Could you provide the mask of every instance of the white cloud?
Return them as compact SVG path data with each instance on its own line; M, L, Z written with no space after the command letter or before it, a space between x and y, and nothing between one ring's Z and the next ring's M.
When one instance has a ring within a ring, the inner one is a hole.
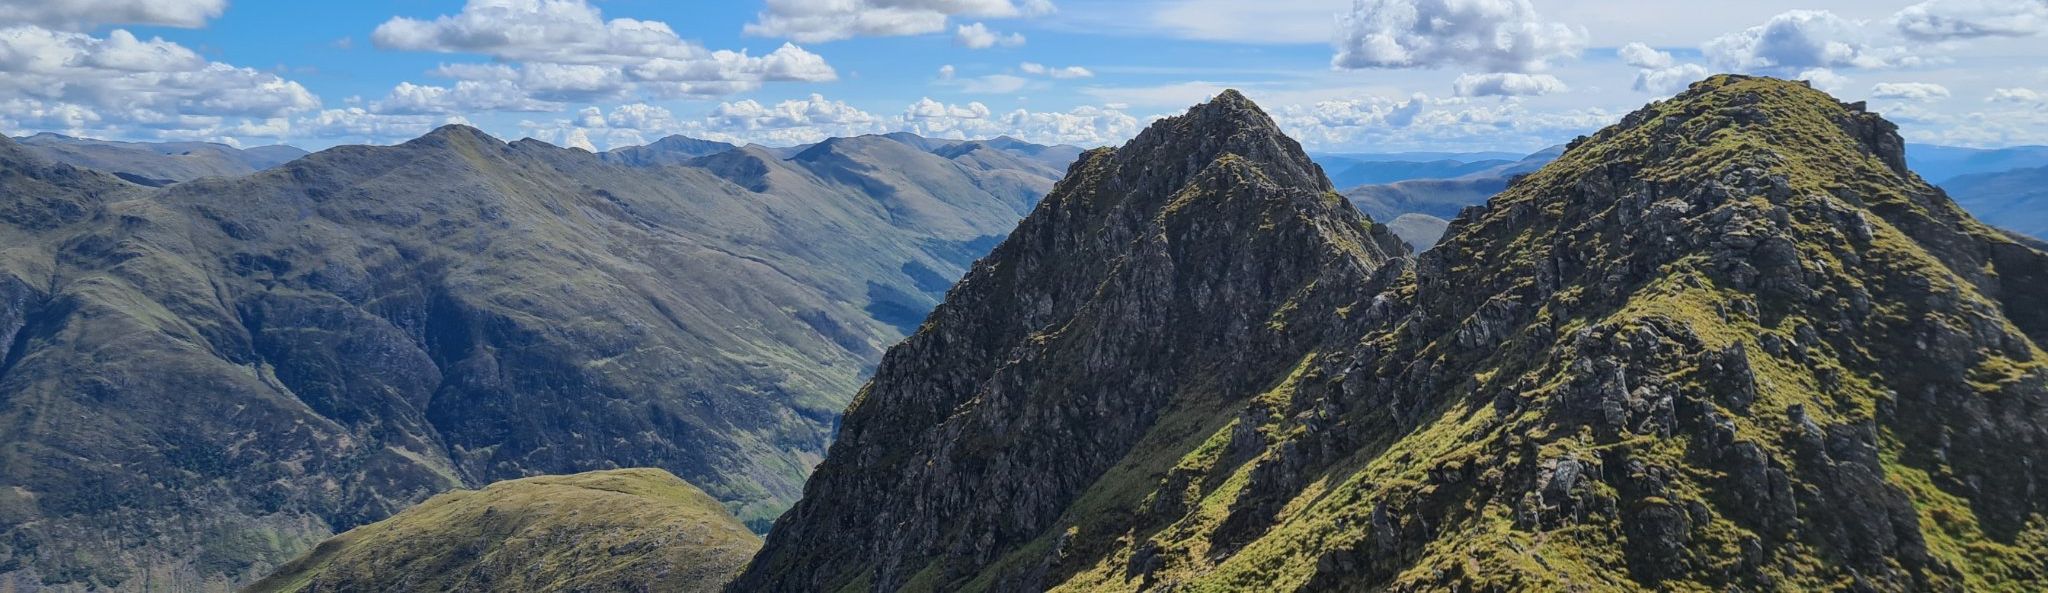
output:
M1646 44L1639 42L1633 42L1623 46L1617 50L1617 55L1628 65L1644 69L1654 69L1667 68L1674 65L1675 60L1672 54L1652 48Z
M1948 88L1941 85L1928 83L1908 82L1906 83L1879 83L1873 86L1870 96L1875 99L1885 99L1919 101L1930 101L1948 98L1952 95Z
M385 100L371 104L371 111L388 114L439 114L484 111L557 111L573 103L623 101L639 99L709 98L756 90L768 81L834 81L838 74L822 57L789 43L758 57L744 51L712 50L681 38L666 23L628 18L608 19L585 0L469 0L461 12L428 20L399 17L382 24L371 37L380 48L423 52L483 54L497 62L445 64L429 74L456 81L446 85L400 84Z
M2048 1L2036 0L1928 0L1902 9L1892 19L1892 23L1901 34L1917 39L1935 41L1988 37L2027 37L2048 30Z
M954 79L957 74L957 70L954 65L948 64L940 67L938 71L938 78L942 81L949 81Z
M1089 69L1078 66L1070 66L1062 68L1056 68L1033 62L1025 62L1020 65L1020 70L1030 75L1043 76L1058 79L1092 78L1096 75Z
M1643 43L1633 42L1618 48L1617 54L1625 63L1639 69L1632 88L1637 91L1660 95L1670 95L1686 88L1693 82L1704 78L1709 72L1701 65L1689 63L1679 63L1671 53L1655 49Z
M0 124L15 130L38 126L83 135L166 139L211 138L231 133L262 133L275 128L268 121L320 108L320 100L300 84L270 73L208 61L194 51L160 38L143 39L118 28L101 37L24 25L0 29L0 99L10 110L0 116Z
M2033 104L2048 104L2048 93L2044 93L2027 88L1998 88L1986 99L1990 102Z
M1476 102L1463 98L1435 98L1419 94L1401 100L1374 95L1302 105L1286 105L1270 110L1284 131L1313 150L1355 150L1460 149L1495 150L1512 146L1539 146L1551 144L1615 123L1620 114L1598 109L1562 111L1532 111L1523 101Z
M997 19L1036 16L1053 13L1055 8L1049 0L767 0L766 9L758 14L755 22L745 25L744 32L749 35L786 38L805 43L826 42L862 36L896 36L919 35L946 31L950 17Z
M1001 45L1007 47L1014 47L1023 45L1026 41L1024 35L1013 33L1005 34L992 30L982 23L977 23L962 25L957 28L955 34L955 44L972 49L984 49Z
M1543 21L1528 0L1355 0L1352 11L1340 17L1340 33L1333 65L1340 68L1436 68L1457 65L1479 67L1491 72L1525 72L1544 69L1551 60L1575 56L1585 44L1586 35L1582 30L1562 23Z
M1500 96L1505 97L1530 96L1540 96L1569 90L1566 84L1554 76L1541 74L1503 73L1473 74L1461 74L1453 83L1455 94L1462 97Z
M1713 39L1705 44L1702 51L1718 66L1735 70L1788 72L1816 68L1879 68L1910 64L1916 61L1900 48L1872 46L1862 24L1838 16L1829 11L1793 10L1775 16L1761 25Z
M1828 68L1812 68L1803 71L1796 75L1795 79L1808 81L1816 88L1834 94L1838 94L1844 90L1851 81L1849 77L1843 76Z
M106 24L150 25L189 28L196 28L221 15L227 7L227 0L0 0L0 23L24 24L65 30L82 31Z

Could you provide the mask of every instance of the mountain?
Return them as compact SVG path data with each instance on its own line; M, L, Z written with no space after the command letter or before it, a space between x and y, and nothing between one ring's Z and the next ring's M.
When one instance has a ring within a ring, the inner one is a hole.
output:
M1457 218L1438 247L1413 259L1345 202L1251 104L1233 94L1156 125L1120 150L1093 152L880 368L847 412L839 441L731 591L1232 591L2039 590L2048 586L2048 474L2048 309L2048 255L1978 222L1906 168L1903 143L1889 122L1795 81L1717 75L1570 146L1559 159Z
M312 552L245 590L249 593L305 593L362 591L433 593L451 591L649 591L686 593L718 591L760 546L760 540L714 499L672 475L655 469L630 469L504 481L476 491L463 490L442 494L385 520L357 528L318 545Z
M699 139L673 134L648 145L614 149L598 155L603 161L627 165L646 166L684 164L691 159L717 154L738 148L738 146L728 143Z
M1417 178L1389 183L1351 187L1343 193L1367 214L1379 220L1394 220L1403 215L1417 214L1444 219L1453 218L1466 207L1484 203L1487 199L1505 189L1516 176L1531 173L1557 159L1564 147L1554 147L1511 161L1482 161L1487 167L1457 176L1441 179Z
M790 504L832 438L839 414L887 345L902 339L978 257L1032 207L1053 173L985 168L918 151L837 150L796 161L742 149L663 167L626 166L536 141L501 142L469 127L451 126L402 145L337 147L246 177L200 179L156 189L40 158L13 142L0 142L0 483L0 589L223 590L252 581L330 535L376 521L440 492L529 476L631 467L660 467L703 489L761 530Z
M2023 146L1995 149L1980 149L1918 144L1908 144L1906 153L1909 167L1931 182L1944 186L1953 179L1967 175L2002 172L2018 169L2048 166L2048 146Z
M1339 289L1381 281L1374 271L1404 250L1398 239L1345 204L1299 147L1242 95L1230 92L1181 116L1160 121L1119 150L1092 150L995 252L978 264L912 338L892 350L844 418L839 439L798 505L776 523L767 546L733 590L798 591L946 589L1045 529L1116 464L1157 449L1146 434L1187 435L1225 395L1283 380L1341 319L1351 297Z
M2048 239L2048 167L2036 167L1992 173L1982 173L1959 176L1944 182L1940 185L1965 209L1989 224L2042 239Z
M1440 160L1424 162L1401 161L1359 162L1339 170L1330 170L1329 174L1333 184L1339 187L1393 183L1406 180L1454 178L1486 171L1515 162L1506 160L1484 160L1469 162Z
M1448 229L1449 221L1436 217L1423 214L1408 213L1400 215L1387 223L1390 230L1407 244L1411 251L1419 252L1426 251L1436 244Z
M85 139L50 133L40 133L17 141L42 159L110 173L130 182L155 187L206 177L240 176L277 166L309 154L297 148L281 145L242 149L216 143L194 142L141 143Z

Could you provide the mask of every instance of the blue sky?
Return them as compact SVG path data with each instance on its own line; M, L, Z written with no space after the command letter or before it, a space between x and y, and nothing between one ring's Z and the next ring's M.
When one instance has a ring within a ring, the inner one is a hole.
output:
M472 124L504 138L529 137L596 150L642 143L670 134L785 145L840 135L906 130L933 136L982 137L1006 134L1034 141L1093 145L1119 143L1147 123L1230 87L1243 89L1311 149L1329 151L1534 150L1595 129L1710 72L1733 71L1803 78L1848 100L1869 100L1915 141L1979 147L2048 142L2048 0L1817 1L1799 5L1754 0L1593 2L1552 0L859 0L670 1L636 0L404 0L325 2L230 0L0 0L0 132L16 135L45 131L133 140L199 139L251 145L287 142L304 147L399 142L451 121Z

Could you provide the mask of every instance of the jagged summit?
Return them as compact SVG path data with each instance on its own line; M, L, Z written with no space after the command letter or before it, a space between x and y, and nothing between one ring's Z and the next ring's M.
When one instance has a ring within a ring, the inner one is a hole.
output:
M1155 126L1118 151L1094 151L911 340L893 351L848 415L840 441L735 590L1008 591L2043 590L2048 577L2048 357L2039 295L2048 293L2048 255L1980 225L1900 165L1896 129L1876 115L1792 81L1732 76L1713 78L1572 145L1559 160L1456 218L1439 247L1412 260L1347 255L1346 241L1377 244L1370 233L1304 232L1363 224L1348 208L1299 217L1323 191L1257 108L1232 93Z
M1371 291L1354 289L1388 283L1401 243L1334 193L1293 142L1247 100L1228 97L1159 123L1120 149L1091 151L993 254L979 262L914 336L889 353L844 419L833 453L809 484L803 502L779 521L764 552L732 591L950 590L1015 550L1047 536L1070 506L1093 500L1105 474L1124 464L1163 471L1174 459L1152 454L1217 419L1217 406L1254 398L1286 379L1308 353L1331 339L1344 339L1343 320Z
M1228 90L1206 103L1192 107L1183 115L1162 120L1149 127L1116 153L1125 164L1150 163L1153 169L1124 179L1133 187L1173 185L1189 177L1224 154L1235 154L1265 167L1278 183L1311 186L1320 191L1331 190L1329 182L1296 141L1288 138L1265 112L1236 90ZM1141 171L1148 168L1139 166L1124 166L1128 170Z

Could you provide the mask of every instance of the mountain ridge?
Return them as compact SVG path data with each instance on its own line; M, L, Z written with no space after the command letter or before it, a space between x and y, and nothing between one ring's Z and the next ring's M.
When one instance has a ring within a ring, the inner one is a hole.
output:
M1060 285L1119 258L1087 250L1031 252L1024 246L1081 187L1145 188L1103 181L1111 154L1154 154L1149 174L1172 178L1195 158L1132 149L1171 132L1148 132L1117 153L1094 152L912 339L894 350L849 412L843 437L732 591L1545 590L1735 589L2026 590L2047 585L2048 524L2039 491L2048 423L2048 326L2030 299L2048 287L2048 255L1978 222L1908 170L1894 125L1795 81L1715 76L1568 147L1561 158L1457 217L1440 246L1415 258L1384 258L1373 273L1330 274L1272 330L1300 329L1326 338L1291 342L1282 368L1239 360L1206 391L1153 390L1186 350L1153 356L1085 345L1074 356L1125 380L1118 391L1089 390L1096 372L1077 372L1063 382L1012 369L981 383L988 364L1017 370L1060 357L1058 346L1161 336L1113 322L1063 323L1056 307L987 301L977 281L1019 262L1045 261L1010 283ZM1058 330L1013 352L956 346L966 319L990 328L1050 322ZM1264 172L1307 195L1329 187L1271 152L1218 170ZM1099 237L1148 237L1090 213L1153 193L1117 190L1067 222ZM1095 304L1141 327L1162 327L1150 301L1105 289ZM1261 312L1264 304L1218 281L1206 307ZM1196 333L1237 326L1222 315L1169 326ZM1090 431L1059 432L1061 418L1090 417ZM1196 155L1212 144L1205 134L1182 134ZM1259 251L1276 260L1315 251ZM1212 228L1248 212L1204 218Z
M995 179L1037 171L981 170L921 152L902 155L918 165L893 199L927 206L893 214L878 197L775 158L773 184L747 188L698 165L635 167L530 139L505 143L471 127L453 125L396 146L338 146L250 176L202 178L155 189L31 156L0 143L0 305L0 542L0 585L64 591L168 586L223 591L261 576L335 532L384 518L440 491L535 475L653 465L689 479L759 528L794 500L810 467L827 446L836 416L884 347L904 335L894 324L930 309L994 234L1009 229L1033 200L1030 185Z

